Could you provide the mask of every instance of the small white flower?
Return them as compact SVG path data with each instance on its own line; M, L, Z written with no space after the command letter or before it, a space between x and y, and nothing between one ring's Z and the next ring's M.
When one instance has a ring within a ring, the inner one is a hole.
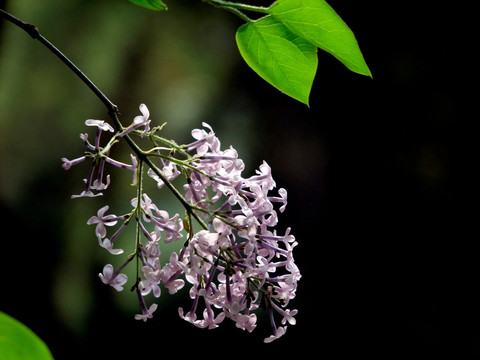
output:
M267 338L264 339L265 344L266 343L269 343L279 338L285 334L286 332L286 327L278 327L280 328L276 329L275 334L272 335Z
M82 162L86 159L86 156L82 156L82 157L72 160L68 160L67 158L63 158L61 159L63 163L62 166L65 170L68 170L73 166Z
M96 126L100 129L104 131L107 131L114 132L114 130L112 126L103 120L101 120L89 119L85 121L85 125L90 126Z
M151 121L149 118L150 114L148 109L146 105L142 103L139 107L139 109L142 113L142 115L136 116L133 121L135 129L139 127L144 126L144 130L141 135L143 138L150 129L150 125L149 127Z
M155 312L158 306L157 304L153 303L147 311L141 314L136 314L135 317L136 320L142 320L146 323L147 319L151 319L153 316L153 312Z
M112 265L111 264L107 264L103 269L103 273L99 273L99 276L103 283L112 286L115 290L119 291L119 292L123 290L123 285L127 282L128 278L127 275L123 274L116 274Z
M107 205L98 210L97 216L92 216L87 222L88 225L97 224L95 232L98 239L103 239L106 235L106 230L105 225L112 226L116 225L117 221L117 216L111 215L104 216L105 212L108 210L109 206Z
M107 238L102 241L99 237L98 241L100 246L108 251L113 255L118 255L123 253L125 251L122 249L113 249L113 245L111 241Z

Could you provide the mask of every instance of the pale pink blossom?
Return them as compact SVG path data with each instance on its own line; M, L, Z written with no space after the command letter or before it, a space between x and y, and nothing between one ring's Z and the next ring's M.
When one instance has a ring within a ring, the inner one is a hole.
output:
M69 170L72 166L76 165L82 162L88 157L85 156L83 156L73 160L68 160L67 158L63 158L61 159L63 163L62 166L65 170Z
M87 222L88 225L97 224L96 227L95 232L98 239L103 239L106 235L107 231L105 226L115 226L119 218L115 215L110 215L104 216L105 213L109 208L108 204L97 211L97 216L92 216Z
M108 251L113 255L118 255L123 253L125 251L122 249L113 249L113 243L107 238L102 241L100 238L98 238L99 244L102 248L104 248Z
M103 269L103 273L99 273L100 280L105 284L112 286L115 290L119 291L119 292L123 290L123 285L127 282L128 278L125 274L118 273L116 272L111 264L107 264Z
M114 130L112 126L103 120L102 120L89 119L85 121L85 125L90 126L95 126L100 129L104 131L114 132Z
M222 150L220 141L210 125L202 122L203 128L192 130L193 143L176 147L171 140L154 138L154 148L144 154L156 155L157 169L147 169L147 174L156 184L156 190L173 186L182 193L182 202L186 212L170 216L163 206L165 202L161 195L149 196L143 189L149 186L138 183L141 158L131 155L131 165L110 158L110 147L123 136L128 134L146 136L150 131L150 112L144 103L139 108L141 115L136 116L130 126L114 136L108 146L108 151L100 147L100 136L103 131L110 132L114 130L106 121L89 119L86 124L97 128L94 146L89 143L87 133L81 136L87 148L85 156L72 160L62 158L63 166L67 170L89 158L93 161L85 183L87 188L78 197L99 196L91 191L104 191L110 186L110 175L104 176L104 167L110 165L133 172L132 184L137 186L137 196L131 200L132 210L124 216L106 215L109 205L99 208L96 216L89 217L87 224L94 225L99 245L114 255L122 254L124 250L114 248L115 241L131 220L137 227L133 242L134 253L116 270L108 263L99 275L101 281L121 291L129 278L121 271L132 259L136 259L138 277L131 287L136 291L142 313L135 315L135 319L145 321L153 317L158 305L153 304L148 308L144 301L147 296L161 297L161 285L173 295L185 286L192 301L190 310L178 309L180 317L200 328L215 329L228 317L238 328L251 332L257 327L257 312L262 304L268 313L273 333L264 342L272 342L285 334L288 325L296 325L297 310L289 308L289 301L294 299L301 273L293 258L293 250L298 244L288 227L283 235L277 234L278 211L283 212L287 204L287 191L281 187L275 195L272 190L276 187L271 168L264 160L252 176L244 176L245 164L233 147ZM172 252L166 265L160 264L160 254L168 248L167 244L183 237L184 229L187 238L178 252ZM123 223L112 236L107 237L107 226L115 226L121 219ZM183 184L176 185L183 178ZM196 217L200 226L194 223Z
M264 339L265 344L266 343L270 343L275 340L279 338L285 334L287 328L285 327L279 327L279 328L275 330L274 334Z
M149 308L149 309L141 314L137 314L133 317L137 320L142 320L145 322L149 319L153 318L153 314L156 310L158 306L157 304L153 303Z

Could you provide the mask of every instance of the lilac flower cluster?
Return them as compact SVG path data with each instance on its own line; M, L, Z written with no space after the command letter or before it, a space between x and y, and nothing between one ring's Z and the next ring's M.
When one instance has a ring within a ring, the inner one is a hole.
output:
M158 166L150 162L147 175L156 181L159 189L184 173L187 179L181 194L187 215L182 219L178 213L171 217L167 211L160 209L142 189L142 161L132 155L132 166L110 159L108 153L112 144L133 131L143 137L152 135L148 109L142 104L140 108L143 115L135 118L130 127L119 130L104 149L99 146L101 131L114 131L108 124L99 120L87 120L87 125L98 127L94 146L89 143L86 134L81 136L90 152L83 157L72 161L63 158L65 170L89 158L93 159L93 164L85 182L86 188L79 196L98 196L91 191L105 190L110 181L109 175L104 182L103 172L105 163L132 171L137 185L137 197L131 200L132 212L121 216L107 215L108 205L101 208L87 223L96 226L95 231L100 246L114 255L122 254L124 250L113 247L117 239L133 217L137 225L136 252L128 257L122 265L116 269L108 263L99 275L101 280L121 292L128 279L122 271L136 255L140 261L139 276L134 285L140 304L141 314L135 315L136 319L145 321L153 316L158 304L146 305L145 297L151 293L157 299L161 294L161 285L172 295L189 283L189 293L192 303L189 309L179 308L179 316L200 328L214 329L226 318L233 320L238 328L252 332L257 324L256 310L261 307L268 311L273 334L264 341L271 342L284 334L288 323L294 326L296 310L287 308L296 291L301 274L293 259L293 250L297 243L289 228L281 235L274 229L278 222L276 205L282 213L287 205L287 191L279 188L277 195L270 195L276 185L268 164L264 161L253 176L243 177L244 164L233 147L222 150L221 144L210 125L203 123L204 129L192 130L193 142L170 150L167 156L161 153L166 149L158 147L142 154L154 154L159 160ZM185 233L186 239L180 251L171 253L167 264L160 264L161 241L168 243L183 238ZM123 222L108 239L106 226L114 226ZM203 228L198 231L194 230L193 216ZM176 149L183 159L173 158ZM278 318L283 326L276 326Z
M289 229L281 236L271 229L277 225L278 219L273 203L281 203L280 211L284 211L287 201L287 192L283 189L279 189L279 196L269 196L269 192L275 187L270 168L265 161L255 175L248 178L242 177L244 164L233 147L222 151L220 147L220 142L210 126L204 122L203 126L210 131L194 130L191 135L197 140L186 146L189 151L195 150L193 165L196 170L191 171L189 180L184 187L187 199L192 203L209 208L217 204L207 230L198 231L188 243L182 255L185 260L179 263L187 281L192 285L189 292L193 302L192 307L187 311L179 309L180 316L199 327L214 328L226 317L235 321L237 327L251 332L256 326L256 316L254 311L258 308L260 297L271 314L274 334L266 341L270 341L284 334L286 327L277 328L273 316L274 311L282 316L281 324L295 324L294 316L297 311L284 309L295 295L297 283L301 276L293 258L292 250L297 244ZM197 319L197 312L203 301L203 319ZM214 309L220 309L216 316Z

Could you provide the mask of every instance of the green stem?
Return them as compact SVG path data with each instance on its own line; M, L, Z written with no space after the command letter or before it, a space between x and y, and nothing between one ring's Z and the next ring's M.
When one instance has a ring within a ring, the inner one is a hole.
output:
M166 155L161 154L156 152L154 152L160 148L153 148L149 150L144 152L147 156L155 157L172 162L184 168L184 169L188 169L192 171L194 171L211 179L213 178L213 176L208 174L203 171L198 169L191 165L190 166L190 161L186 160L180 160L176 158ZM192 158L188 159L192 161Z
M214 6L222 8L231 8L239 10L246 11L256 12L268 14L269 12L269 8L265 7L251 5L233 2L220 0L203 0L208 3L209 3Z
M135 215L137 220L136 223L136 239L135 254L137 255L136 264L136 279L139 279L139 263L141 247L140 248L141 240L140 242L141 235L140 220L142 215L142 211L141 200L143 189L143 163L144 162L140 161L137 176L137 205L135 211Z
M168 145L173 151L178 152L188 159L189 155L185 150L185 146L183 146L176 144L176 142L164 138L154 134L149 135L151 142L154 143L158 148L158 144L156 141L162 142L163 144ZM138 134L141 134L141 132L137 130L133 131Z
M247 22L253 21L246 15L241 11L247 11L260 13L267 14L269 13L268 8L239 3L232 2L220 0L202 0L216 7L224 9L233 13L238 16L242 19Z
M150 159L147 153L144 152L131 138L128 134L123 137L128 144L135 153L139 161L139 162L143 162L154 171L155 174L163 181L165 185L174 195L180 202L184 207L187 212L192 215L195 219L203 228L207 229L208 227L202 219L193 210L192 206L183 196L171 182L164 176L160 170ZM110 112L109 114L118 130L123 128L121 123L116 112Z

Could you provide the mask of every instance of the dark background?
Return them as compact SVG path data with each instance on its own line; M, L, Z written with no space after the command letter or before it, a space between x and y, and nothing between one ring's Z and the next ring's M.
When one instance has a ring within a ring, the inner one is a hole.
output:
M259 165L264 158L272 167L277 184L289 191L289 205L280 219L284 227L291 226L299 244L294 254L303 276L291 307L299 309L296 326L289 326L286 336L272 344L262 344L269 330L266 321L251 335L239 330L226 320L218 330L199 330L177 318L178 305L189 306L186 296L169 299L153 320L145 324L133 320L133 313L122 311L115 303L116 294L95 278L105 260L97 258L85 265L88 285L72 276L70 283L91 293L87 312L79 329L59 315L54 286L63 265L70 262L61 245L70 241L68 217L70 194L78 192L77 176L57 170L64 148L32 175L24 164L22 196L8 199L8 160L16 155L4 147L0 161L4 191L0 203L2 228L0 309L24 322L45 340L57 359L105 354L114 357L136 350L138 356L158 356L172 350L195 356L283 356L286 351L331 359L359 356L374 358L480 358L480 334L478 236L471 230L477 219L473 193L474 143L476 139L471 125L478 115L467 109L474 100L469 67L475 42L469 40L468 10L435 2L345 1L329 2L355 33L374 79L352 73L329 55L319 52L319 66L308 108L278 92L253 73L242 61L234 46L234 31L242 23L232 16L198 1L168 1L170 11L162 15L122 5L131 16L143 16L144 34L157 32L153 26L180 15L186 39L196 36L198 41L187 46L195 56L211 52L223 62L230 64L220 74L222 85L193 127L198 127L201 121L210 121L222 140L222 131L236 148L238 128L246 127L253 140L240 144L249 150L249 162ZM38 94L34 91L14 101L6 100L11 88L0 87L1 123L36 117L43 121L63 106L77 107L77 128L62 129L66 144L80 132L83 119L103 115L101 105L79 105L70 97L55 106L55 101L35 105ZM132 53L121 73L129 93L116 86L108 89L113 101L133 115L144 96L138 74L147 71L138 61L155 53L155 43L140 37L127 40L124 51ZM40 29L53 36L64 27L67 39L58 46L75 52L75 33L92 20L96 2L85 2L74 23L64 20L49 29L47 19ZM20 41L10 43L6 34L21 32L0 21L0 68ZM42 53L42 61L57 61L25 35L29 57ZM176 69L165 63L162 92L169 93L168 76ZM28 22L39 23L35 13L14 13ZM3 1L3 8L14 11L17 1ZM114 14L119 1L104 1ZM163 28L160 39L178 36ZM95 242L90 228L84 242ZM95 21L96 32L109 31ZM193 22L208 14L209 19L197 25ZM79 221L83 223L92 215L90 209ZM84 88L71 76L72 87ZM59 4L51 1L52 10L62 10ZM56 132L54 121L45 132ZM74 54L83 62L82 51ZM68 86L57 91L75 91ZM99 47L97 57L106 56ZM0 84L7 78L4 70ZM164 290L161 301L169 296Z

